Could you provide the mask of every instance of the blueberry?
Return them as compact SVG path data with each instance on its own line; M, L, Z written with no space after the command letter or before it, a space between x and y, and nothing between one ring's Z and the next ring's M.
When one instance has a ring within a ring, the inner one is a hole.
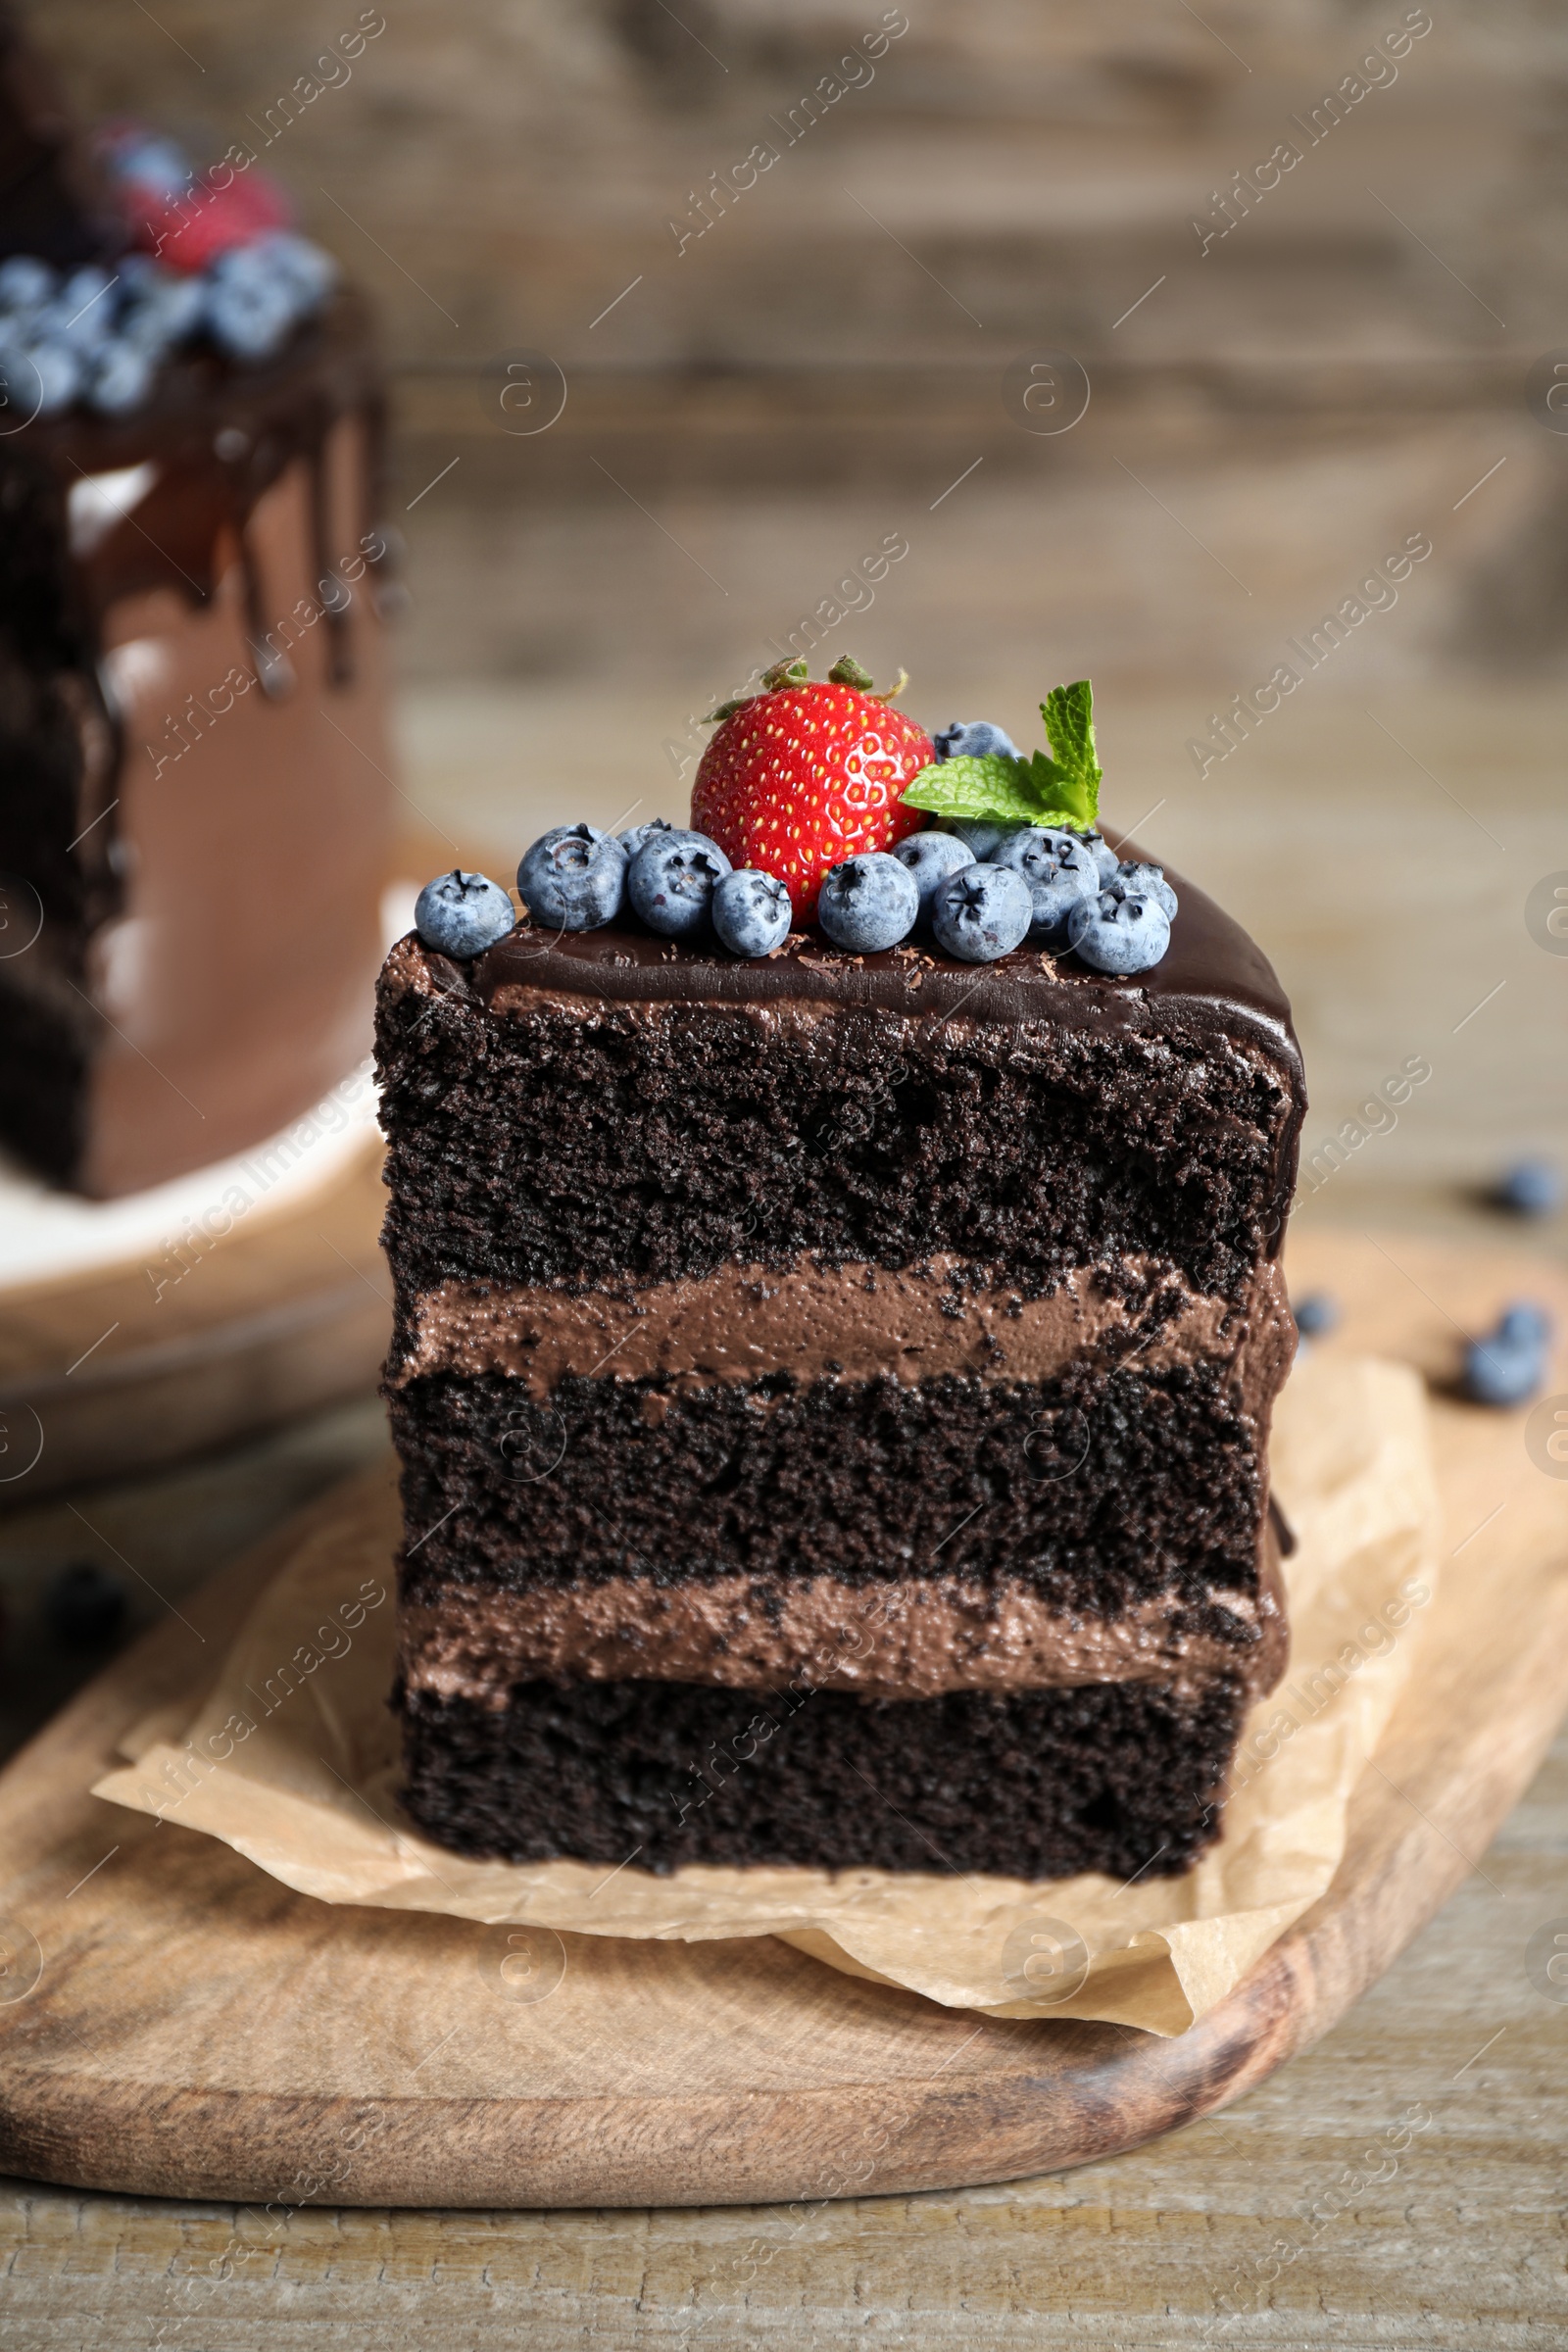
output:
M873 954L892 949L908 935L920 910L920 890L913 874L891 853L877 852L856 856L834 866L822 882L815 915L821 929L836 946L852 954Z
M123 415L141 406L150 393L158 366L156 355L128 340L114 340L102 347L95 358L87 394L89 405L101 414Z
M990 861L1000 847L1015 832L1024 829L1015 823L990 820L945 819L942 828L965 845L974 861Z
M415 922L419 937L426 946L451 957L466 959L477 956L509 934L516 921L510 897L501 887L480 873L455 869L426 883L416 902Z
M1303 1297L1292 1309L1298 1334L1304 1339L1314 1339L1326 1336L1336 1328L1340 1319L1340 1307L1332 1293L1316 1292Z
M119 334L144 348L159 353L194 334L200 322L207 297L205 282L199 277L174 275L158 270L135 284L119 323Z
M219 256L204 276L203 319L214 340L231 357L254 362L272 356L288 338L309 305L301 302L292 283L270 258L264 241L248 246L231 247Z
M1494 1335L1497 1342L1506 1347L1532 1347L1544 1351L1551 1336L1551 1323L1548 1314L1539 1303L1532 1301L1515 1301L1508 1306L1499 1317Z
M668 834L676 830L666 819L655 818L645 823L623 831L616 837L623 847L628 862L634 858L650 839Z
M1100 876L1102 887L1107 887L1117 879L1120 871L1120 861L1115 851L1110 848L1097 826L1073 837L1092 854Z
M672 829L653 835L633 857L627 871L627 892L636 914L655 932L672 938L688 938L702 931L708 920L714 885L732 870L728 857L708 837L692 830Z
M24 343L7 354L7 381L14 385L13 399L34 403L37 415L50 416L68 408L76 398L81 387L82 371L80 357L61 342L41 340Z
M1126 892L1115 884L1096 897L1083 900L1067 918L1070 945L1093 970L1125 977L1152 967L1161 960L1169 945L1170 921L1162 906L1154 900Z
M937 760L943 761L956 757L981 758L990 756L1018 757L1014 744L1004 732L991 722L955 722L933 737Z
M39 323L52 339L58 338L85 355L96 351L112 334L116 304L111 292L111 273L95 265L87 265L69 275Z
M754 958L765 956L785 941L792 927L792 906L784 882L756 868L744 868L722 875L714 886L711 901L711 924L721 944L735 956Z
M155 257L149 253L133 252L122 256L116 265L122 298L127 301L138 297L169 274L163 270Z
M540 925L569 932L592 930L612 921L621 910L626 893L627 861L621 844L595 826L585 823L553 828L530 845L517 869L517 890L534 920Z
M1031 892L1021 875L1004 867L976 862L957 871L938 888L932 905L932 924L938 944L950 955L967 961L986 962L997 960L1020 945L1031 926L1033 907Z
M1556 1164L1544 1158L1527 1158L1512 1164L1499 1176L1493 1195L1494 1204L1522 1217L1544 1218L1556 1214L1563 1205L1565 1190L1562 1172Z
M0 264L0 308L8 312L32 312L40 309L53 298L57 281L53 268L39 259L15 254Z
M1506 1408L1528 1402L1543 1385L1545 1368L1544 1350L1538 1342L1506 1342L1498 1332L1483 1341L1466 1343L1462 1378L1463 1392L1473 1402Z
M1164 869L1159 865L1152 862L1123 860L1118 863L1115 877L1128 893L1153 899L1172 920L1176 917L1179 903L1177 895L1164 878Z
M51 1578L43 1595L43 1616L49 1631L58 1642L71 1648L91 1648L105 1645L122 1631L128 1611L128 1592L123 1579L116 1572L89 1560L68 1564Z
M325 251L294 233L280 230L267 233L250 248L274 281L291 293L297 312L302 316L318 308L334 286L338 275L337 265Z
M929 919L934 892L950 875L974 861L971 852L956 833L929 829L908 836L897 845L890 854L913 876L918 894L918 919Z
M992 861L1000 869L1017 872L1030 890L1033 909L1032 934L1048 947L1065 949L1068 944L1068 920L1074 908L1086 899L1098 896L1099 878L1091 854L1077 837L1055 829L1025 827L1011 833L999 848Z

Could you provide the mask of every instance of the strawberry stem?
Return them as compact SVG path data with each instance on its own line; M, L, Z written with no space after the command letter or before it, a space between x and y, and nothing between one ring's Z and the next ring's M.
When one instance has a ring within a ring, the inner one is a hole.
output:
M851 687L863 692L869 692L873 686L873 676L852 656L845 654L836 661L828 672L829 681Z

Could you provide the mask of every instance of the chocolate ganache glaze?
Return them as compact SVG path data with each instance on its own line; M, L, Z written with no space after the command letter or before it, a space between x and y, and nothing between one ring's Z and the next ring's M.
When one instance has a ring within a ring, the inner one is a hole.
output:
M517 990L625 1002L694 1002L766 1005L788 1002L866 1004L905 1014L1002 1022L1040 1018L1144 1029L1176 1010L1228 1037L1250 1037L1300 1085L1301 1062L1286 997L1266 957L1240 926L1195 885L1169 871L1181 905L1162 961L1129 979L1095 973L1075 956L1022 947L990 964L965 963L910 942L878 955L851 955L832 946L814 928L794 931L769 956L754 959L731 958L715 948L669 941L622 922L582 933L555 933L523 922L476 962L473 984L487 1004L504 1011ZM1118 853L1140 859L1145 854L1123 839Z
M795 931L768 957L733 959L714 947L662 940L625 921L575 935L543 930L525 920L472 965L471 987L490 1011L503 1015L547 1004L709 1004L783 1011L809 1018L814 1007L869 1006L918 1020L995 1025L1040 1021L1098 1033L1153 1036L1179 1025L1205 1041L1267 1060L1292 1102L1277 1160L1271 1255L1278 1255L1296 1174L1296 1147L1306 1105L1302 1063L1287 999L1267 959L1239 924L1194 884L1169 871L1181 906L1162 961L1130 979L1095 973L1074 955L1021 947L992 964L970 965L911 942L878 955L849 956L812 929ZM463 967L432 955L428 961L445 985L461 992L470 985ZM1145 856L1129 839L1108 835L1120 856Z

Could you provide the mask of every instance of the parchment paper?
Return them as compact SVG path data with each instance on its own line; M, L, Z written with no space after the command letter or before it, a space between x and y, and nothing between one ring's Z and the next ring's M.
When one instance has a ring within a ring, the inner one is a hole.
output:
M1096 2018L1176 2034L1223 1997L1258 1956L1327 1887L1343 1849L1348 1797L1405 1680L1436 1583L1438 1517L1421 1383L1409 1369L1373 1358L1307 1358L1298 1364L1275 1414L1273 1487L1299 1544L1286 1567L1293 1653L1284 1684L1252 1711L1242 1743L1222 1840L1186 1876L1118 1883L1093 1874L1042 1885L958 1875L690 1867L661 1878L629 1866L474 1863L424 1840L399 1812L396 1728L387 1707L396 1623L391 1557L399 1527L389 1473L352 1482L317 1508L288 1563L262 1593L210 1688L137 1726L122 1744L131 1763L99 1781L95 1794L221 1839L289 1886L324 1902L441 1912L480 1922L528 1922L569 1935L694 1940L774 1935L842 1971L997 2016Z

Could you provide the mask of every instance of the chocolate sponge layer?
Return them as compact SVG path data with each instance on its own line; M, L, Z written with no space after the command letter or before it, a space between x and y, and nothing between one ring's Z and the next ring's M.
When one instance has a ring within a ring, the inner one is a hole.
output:
M948 1375L922 1382L822 1380L802 1388L789 1375L688 1389L657 1376L632 1381L569 1376L538 1403L506 1376L426 1375L389 1393L393 1432L401 1455L409 1554L403 1589L411 1600L454 1584L532 1585L639 1575L666 1585L750 1571L775 1576L830 1573L853 1583L919 1574L1026 1577L1060 1605L1110 1615L1138 1596L1174 1589L1200 1606L1214 1586L1255 1592L1265 1475L1254 1429L1213 1365L1170 1366L1157 1375L1080 1361L1054 1382L1004 1383Z
M402 1692L407 1810L430 1837L465 1853L526 1862L562 1857L666 1872L688 1863L759 1863L942 1873L955 1870L1039 1880L1096 1870L1122 1879L1182 1871L1211 1838L1242 1708L1240 1681L1225 1675L1198 1699L1182 1703L1160 1686L1119 1684L1003 1696L967 1692L910 1701L870 1702L830 1690L744 1693L692 1686L628 1682L518 1686L503 1709Z
M378 1043L391 1201L385 1236L404 1312L416 1292L449 1279L580 1288L706 1275L729 1259L789 1268L809 1252L825 1263L906 1265L944 1251L999 1267L1026 1297L1050 1290L1066 1269L1141 1254L1180 1269L1195 1292L1240 1299L1258 1261L1277 1248L1300 1106L1291 1070L1246 1042L1231 1043L1175 1006L1163 1008L1159 1030L1084 1019L930 1020L851 1003L783 1014L756 1006L536 1001L492 1009L461 969L406 942L390 957L379 995Z

